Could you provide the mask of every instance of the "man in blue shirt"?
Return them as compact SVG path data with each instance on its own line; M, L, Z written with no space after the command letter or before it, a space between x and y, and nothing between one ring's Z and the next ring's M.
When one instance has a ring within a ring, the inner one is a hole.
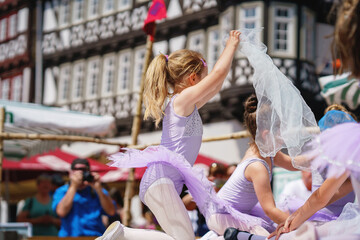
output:
M61 219L61 227L59 233L59 237L90 236L100 236L105 230L105 226L103 225L101 215L107 214L111 216L115 214L115 208L113 203L106 190L102 188L99 174L90 171L90 167L89 162L85 159L75 159L71 165L71 169L69 173L70 182L57 189L54 193L52 207L53 209Z

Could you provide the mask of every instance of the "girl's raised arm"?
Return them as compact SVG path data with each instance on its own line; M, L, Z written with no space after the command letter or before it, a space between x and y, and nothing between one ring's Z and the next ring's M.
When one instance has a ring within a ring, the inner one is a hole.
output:
M186 106L192 106L192 110L195 105L200 108L209 100L219 92L224 81L230 69L232 62L234 56L240 41L240 32L235 30L231 31L225 47L221 55L215 65L212 71L207 76L202 79L195 75L190 74L188 81L192 86L189 87L183 90L176 99L176 103L186 108Z

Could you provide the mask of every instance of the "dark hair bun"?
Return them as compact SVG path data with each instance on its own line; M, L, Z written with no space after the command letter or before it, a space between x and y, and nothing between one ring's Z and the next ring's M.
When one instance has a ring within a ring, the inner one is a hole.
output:
M258 101L256 96L257 95L253 94L249 96L245 102L244 107L245 105L245 112L252 113L256 112L257 108Z

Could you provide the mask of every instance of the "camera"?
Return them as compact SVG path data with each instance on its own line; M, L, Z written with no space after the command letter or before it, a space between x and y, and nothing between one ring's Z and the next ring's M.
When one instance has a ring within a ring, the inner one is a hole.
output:
M92 182L94 181L94 177L91 173L90 171L83 171L83 181Z

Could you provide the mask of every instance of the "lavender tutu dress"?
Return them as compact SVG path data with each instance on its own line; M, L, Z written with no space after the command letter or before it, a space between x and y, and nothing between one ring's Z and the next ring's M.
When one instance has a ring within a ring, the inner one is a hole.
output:
M276 224L266 215L262 209L258 204L258 201L253 184L247 180L244 174L246 169L250 164L255 162L259 162L265 166L268 171L269 175L269 182L272 178L272 167L271 169L265 160L255 158L253 159L245 159L239 164L234 172L222 188L218 191L218 197L230 204L233 208L242 213L247 214L253 218L257 219L261 222L261 226L270 232L274 232ZM272 166L274 165L273 158L271 158Z
M321 172L326 169L327 173L327 177L338 177L346 171L350 172L351 180L355 194L358 200L360 199L360 123L345 123L336 126L323 132L316 138L310 144L312 150L308 151L306 154L312 160L311 165L313 169L317 169ZM360 202L356 203L347 203L337 220L326 223L316 229L318 236L322 239L360 239Z
M263 219L244 214L236 210L228 203L217 196L212 184L200 169L198 172L192 167L198 154L200 148L202 137L202 122L196 106L192 114L186 117L179 116L174 112L173 103L177 95L174 95L169 102L165 109L165 115L163 121L163 125L161 143L159 146L151 146L142 151L134 149L122 149L127 151L114 154L109 157L110 165L120 168L135 168L147 166L147 170L143 176L140 185L140 198L145 205L144 197L147 190L156 180L165 178L173 182L176 190L180 194L184 183L185 184L201 212L205 217L207 221L212 214L219 213L230 214L239 221L239 227L246 227L250 229L256 226L267 225Z

